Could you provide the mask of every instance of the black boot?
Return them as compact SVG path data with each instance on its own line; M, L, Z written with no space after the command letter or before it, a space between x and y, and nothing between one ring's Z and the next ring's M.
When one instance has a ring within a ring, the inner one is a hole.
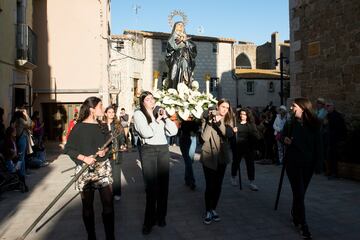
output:
M88 236L88 240L96 240L95 225L94 215L86 216L83 215L83 219Z
M292 209L291 212L292 221L295 227L300 227L300 222L296 216L295 215Z
M112 212L110 213L102 213L102 217L105 230L106 238L106 240L115 240L114 231L114 213Z
M156 222L156 220L151 221L150 223L146 223L146 220L145 223L143 224L142 233L143 235L147 235L151 233L153 225L154 226Z
M300 229L301 234L303 238L304 239L312 239L312 234L310 232L307 224L301 224Z
M20 188L20 189L22 192L23 193L28 192L29 190L28 186L26 184L25 180L25 176L23 176L19 174L18 176L21 183L19 184Z

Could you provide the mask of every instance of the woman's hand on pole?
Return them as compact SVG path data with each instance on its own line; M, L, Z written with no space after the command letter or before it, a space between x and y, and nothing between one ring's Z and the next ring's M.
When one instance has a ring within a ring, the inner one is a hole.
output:
M105 156L107 151L108 151L108 148L104 148L106 149L100 150L95 154L100 157L104 157Z
M83 162L84 162L89 165L91 165L95 163L96 161L96 159L91 156L85 156L83 160Z

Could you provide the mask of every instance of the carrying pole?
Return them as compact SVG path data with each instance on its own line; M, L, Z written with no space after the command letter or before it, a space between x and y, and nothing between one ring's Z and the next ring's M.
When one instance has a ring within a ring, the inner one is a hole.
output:
M69 200L58 210L43 223L34 231L37 232L44 226L52 219L61 211L71 202L81 193L79 192L78 192Z
M286 163L285 158L283 158L283 162L280 178L277 192L275 204L274 209L276 211L278 207L279 200L282 188L284 175L286 167ZM284 150L283 148L283 152L284 154Z
M27 236L39 222L44 216L54 205L63 195L72 185L72 184L76 182L79 177L89 168L89 165L88 164L84 164L81 169L71 180L62 190L53 200L46 208L37 218L23 234L18 240L24 240Z

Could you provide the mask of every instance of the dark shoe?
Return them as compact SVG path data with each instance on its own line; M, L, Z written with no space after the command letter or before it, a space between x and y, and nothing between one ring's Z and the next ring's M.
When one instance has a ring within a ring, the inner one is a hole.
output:
M203 223L207 225L211 224L212 220L212 215L210 211L207 211L203 222L205 222Z
M114 230L114 213L112 212L110 213L102 213L103 222L105 231L106 239L107 240L113 240L115 239Z
M301 224L300 231L303 238L304 239L312 239L312 236L310 232L307 224L303 224L302 226Z
M165 219L160 219L162 220L158 220L158 224L156 224L160 227L165 227L166 226L166 222Z
M295 217L292 209L291 212L292 221L295 227L299 227L300 225L300 224L297 218L296 219L296 215Z
M338 177L334 175L330 175L329 177L328 175L328 180L336 180L337 178Z
M95 223L94 216L92 215L88 216L83 216L83 219L88 236L88 240L96 240L95 225Z
M191 183L189 186L191 190L195 190L196 186L194 183Z
M152 230L152 226L149 226L143 225L142 232L143 235L147 235L150 234L151 230Z

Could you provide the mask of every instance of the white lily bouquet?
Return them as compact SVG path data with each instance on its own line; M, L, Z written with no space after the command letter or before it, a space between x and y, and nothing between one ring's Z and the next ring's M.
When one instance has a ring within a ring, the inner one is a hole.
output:
M178 115L178 119L186 121L190 119L200 119L204 111L213 106L217 104L217 100L213 96L212 94L208 94L199 92L199 84L197 81L193 81L191 85L191 90L185 83L180 83L177 85L177 89L170 88L166 90L157 90L153 95L156 100L156 105L157 105L165 109L170 116Z

